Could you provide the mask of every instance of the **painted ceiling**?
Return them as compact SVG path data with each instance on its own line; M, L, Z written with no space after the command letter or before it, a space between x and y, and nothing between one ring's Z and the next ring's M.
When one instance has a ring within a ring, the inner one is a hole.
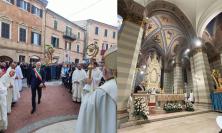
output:
M160 15L156 15L148 19L146 26L144 27L145 29L144 42L142 46L142 49L146 51L150 48L156 45L161 48L162 52L161 52L163 56L169 56L169 55L173 56L176 54L174 49L175 47L176 46L184 43L182 38L184 38L184 35L181 28L177 22L173 19L173 17L167 14L158 14Z

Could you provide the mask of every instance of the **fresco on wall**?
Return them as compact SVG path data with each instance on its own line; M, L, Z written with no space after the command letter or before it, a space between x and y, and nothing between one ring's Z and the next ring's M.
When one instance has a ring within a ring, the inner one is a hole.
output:
M159 20L161 24L161 25L165 25L176 26L178 27L178 23L173 19L174 18L169 15L165 14L160 14L162 15L157 15L157 17Z
M145 37L149 35L151 33L158 28L158 25L151 19L149 19L145 27L145 31L146 29L145 33Z

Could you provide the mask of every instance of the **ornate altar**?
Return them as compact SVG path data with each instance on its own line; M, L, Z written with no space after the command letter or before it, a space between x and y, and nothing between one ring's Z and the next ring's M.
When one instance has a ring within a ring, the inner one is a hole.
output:
M222 80L219 70L213 69L212 74L211 75L216 85L216 92L222 92Z
M158 57L156 52L155 51L152 57L151 54L148 58L147 63L146 75L144 79L144 84L146 85L144 85L146 89L153 88L158 89L160 88L160 84L161 68L161 59L158 60Z

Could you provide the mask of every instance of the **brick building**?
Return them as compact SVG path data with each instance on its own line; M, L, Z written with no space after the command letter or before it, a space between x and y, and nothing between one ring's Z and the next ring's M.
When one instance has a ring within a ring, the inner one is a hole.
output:
M44 0L25 0L27 1L21 0L1 0L0 3L0 50L1 48L0 56L0 60L10 60L26 62L32 61L31 62L44 58L43 54L44 50L44 44L43 46L44 38L44 32L45 12L48 1Z
M51 10L47 9L46 14L46 28L45 44L52 44L55 50L54 57L53 57L58 63L65 62L73 62L77 63L83 59L83 52L85 36L85 31L84 29L68 20L56 13Z
M110 25L100 22L90 19L89 20L75 21L76 24L82 27L86 30L86 45L88 45L95 42L96 40L98 47L99 45L99 53L96 58L97 61L100 62L106 50L114 45L117 45L117 38L118 28L111 25ZM87 58L86 56L85 54L85 58Z

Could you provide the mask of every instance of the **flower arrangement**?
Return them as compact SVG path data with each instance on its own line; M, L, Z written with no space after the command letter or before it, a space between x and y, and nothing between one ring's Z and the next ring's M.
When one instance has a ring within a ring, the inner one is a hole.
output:
M144 98L142 97L136 97L134 100L134 109L133 116L139 119L144 118L142 119L147 120L148 118L149 113L148 106L147 106Z
M175 112L179 112L183 110L183 108L181 104L179 103L166 103L164 106L163 110L164 110L168 113Z
M150 88L147 90L148 94L151 94L152 92L152 88Z
M156 94L160 94L161 90L158 88L159 89L155 89Z
M188 111L195 111L194 108L193 104L190 102L186 102L185 105L185 110Z

